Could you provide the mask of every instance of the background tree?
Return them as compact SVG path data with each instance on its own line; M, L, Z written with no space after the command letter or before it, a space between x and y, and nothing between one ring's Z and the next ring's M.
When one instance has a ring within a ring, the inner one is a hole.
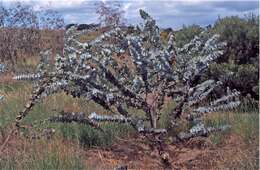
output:
M1 42L0 40L1 47L0 49L1 61L11 61L13 66L18 58L22 53L26 53L31 56L33 52L32 50L39 50L36 45L39 41L40 35L38 29L37 31L38 26L37 15L33 10L31 6L24 5L17 1L11 8L6 8L2 6L1 9L4 13L3 12L1 18L2 24L2 28L0 31L0 36Z
M6 8L4 7L2 3L0 3L0 28L5 26L7 17L8 16L8 12Z
M64 20L61 14L60 14L56 11L49 8L50 9L45 9L43 8L39 13L38 15L40 28L45 29L55 30L56 29L63 29L65 25Z
M125 25L126 19L125 20L124 15L125 11L122 8L121 4L116 2L109 2L109 4L104 2L100 2L95 4L96 6L96 12L99 16L100 25L101 24L104 26L116 26Z
M35 11L31 5L27 5L20 2L14 2L10 6L6 7L2 5L0 7L0 44L0 61L7 63L8 62L10 67L17 71L17 64L22 63L25 59L25 58L38 56L39 52L48 44L50 44L48 37L44 34L43 29L51 29L55 31L62 28L64 23L63 19L56 11L43 9L40 11ZM55 46L55 44L60 42L58 37L56 36L61 34L57 32L51 37L56 42L50 46ZM62 34L60 38L64 35Z

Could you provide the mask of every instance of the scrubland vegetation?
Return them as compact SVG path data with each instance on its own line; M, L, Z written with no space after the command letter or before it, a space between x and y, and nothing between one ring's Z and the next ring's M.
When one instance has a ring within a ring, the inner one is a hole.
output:
M13 76L22 74L35 73L40 62L45 62L40 56L40 51L51 49L52 53L51 57L46 59L50 65L48 69L53 69L55 62L56 54L63 55L65 31L62 27L62 20L58 14L53 11L41 11L50 13L53 23L48 23L44 20L38 23L21 25L17 23L12 25L0 25L0 60L6 67L0 74L0 96L5 96L0 102L0 169L59 169L113 169L126 166L130 169L161 169L166 168L150 142L145 135L140 135L136 129L129 124L114 123L106 122L99 125L104 131L98 130L87 124L71 123L54 123L47 120L52 116L58 115L62 112L69 113L77 113L82 112L88 114L95 112L99 114L112 116L112 113L92 100L86 100L82 97L76 98L63 92L59 92L44 98L36 104L22 122L27 127L13 133L14 125L17 114L23 110L37 82L20 81L14 80ZM259 74L258 58L259 54L259 16L249 15L242 18L236 16L220 18L211 26L204 28L197 25L185 26L181 30L160 29L160 36L165 44L169 39L169 35L174 34L174 47L179 48L188 43L202 32L206 30L211 37L218 32L221 42L227 42L223 54L210 64L208 69L198 76L192 83L198 85L209 79L222 82L224 88L236 89L241 93L239 97L240 105L234 109L203 114L202 121L206 127L218 127L226 125L232 126L223 131L195 137L187 140L180 141L175 137L181 132L186 132L194 126L194 122L187 121L182 117L176 119L177 126L173 126L173 114L179 103L171 98L166 98L160 110L160 119L157 126L152 127L156 129L162 128L167 130L167 134L163 136L163 144L164 150L169 156L170 168L175 169L258 169L259 147L259 92L258 88ZM106 27L98 28L91 33L84 34L79 37L80 42L88 42L108 31L111 23L118 25L126 24L117 18L111 22L102 17L111 11L101 5L98 11L102 13L101 19ZM145 111L131 107L126 109L132 115L145 118ZM209 103L222 96L224 91L218 90L204 102ZM21 4L17 4L17 12L32 11L31 7L25 7ZM33 17L20 23L26 23L38 15L34 13ZM192 110L183 110L183 115L190 114L184 112ZM123 12L119 10L117 17ZM175 62L171 62L173 68ZM146 122L146 126L151 126ZM4 21L1 17L0 21Z

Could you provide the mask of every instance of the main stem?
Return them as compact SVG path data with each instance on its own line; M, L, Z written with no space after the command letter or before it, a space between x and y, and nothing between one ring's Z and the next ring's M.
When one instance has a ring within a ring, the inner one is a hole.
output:
M157 127L157 118L156 114L157 116L155 109L152 107L150 110L150 119L151 127L156 129Z

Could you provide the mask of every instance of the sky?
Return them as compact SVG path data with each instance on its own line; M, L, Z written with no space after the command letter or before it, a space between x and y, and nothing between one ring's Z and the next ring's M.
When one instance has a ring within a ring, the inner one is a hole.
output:
M218 17L222 17L234 15L244 16L246 14L252 13L259 14L259 4L258 0L232 0L228 1L220 0L121 0L120 2L125 12L125 16L127 23L135 25L142 22L139 15L139 9L143 9L156 19L157 23L160 27L165 28L172 27L170 28L178 29L185 25L197 24L202 26L206 26L214 23ZM100 0L23 0L23 4L24 3L32 4L36 10L41 7L54 9L63 15L65 20L66 24L73 23L98 23L98 16L95 12L95 6L94 4ZM4 4L9 4L9 6L11 2L18 0L0 0ZM112 0L102 0L104 2L110 4Z

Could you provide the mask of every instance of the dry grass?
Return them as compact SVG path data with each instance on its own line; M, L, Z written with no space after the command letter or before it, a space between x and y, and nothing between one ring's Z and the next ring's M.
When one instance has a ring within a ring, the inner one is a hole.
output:
M227 124L232 125L231 130L225 131L227 132L213 134L211 137L212 141L216 144L220 144L224 142L225 141L225 137L229 136L230 134L234 134L241 138L244 142L249 144L254 143L254 142L260 140L258 139L259 131L259 115L256 113L249 113L251 114L246 113L226 112L224 113L220 113L207 115L207 116L204 121L206 125L211 126L219 126Z
M36 170L49 169L64 169L68 170L73 169L86 169L82 158L83 154L82 150L76 145L62 140L57 138L48 141L46 140L34 140L32 141L21 138L14 136L9 142L7 146L1 155L0 164L0 169L32 169Z
M79 39L80 42L86 42L94 40L94 39L102 34L107 31L108 31L108 28L101 28L103 29L98 29L91 32L92 33L88 33L86 34L81 36Z
M152 155L148 145L142 142L135 136L133 136L132 130L125 126L105 124L103 126L107 133L106 135L100 133L87 126L47 123L43 125L35 123L35 131L50 127L56 129L56 133L53 139L30 140L18 135L10 138L0 157L0 169L96 169L113 168L118 165L127 164L130 169L160 169L161 165L157 158ZM195 139L180 145L169 143L168 148L172 161L172 167L182 169L258 169L258 122L259 118L257 113L230 113L209 114L205 119L207 125L217 126L228 123L232 125L232 129L226 132L213 134L208 138ZM52 115L58 114L61 110L90 113L94 111L104 114L110 114L99 106L91 102L87 102L81 99L76 99L63 93L59 93L46 98L33 109L23 123L28 125L38 120L42 120ZM0 84L0 94L5 96L5 100L0 103L0 141L1 145L8 135L10 129L10 125L13 121L16 115L23 107L26 102L29 98L32 87L29 83L8 82ZM161 123L162 127L167 126L168 114L170 109L174 107L174 103L169 103L163 111ZM142 116L143 113L136 112Z

